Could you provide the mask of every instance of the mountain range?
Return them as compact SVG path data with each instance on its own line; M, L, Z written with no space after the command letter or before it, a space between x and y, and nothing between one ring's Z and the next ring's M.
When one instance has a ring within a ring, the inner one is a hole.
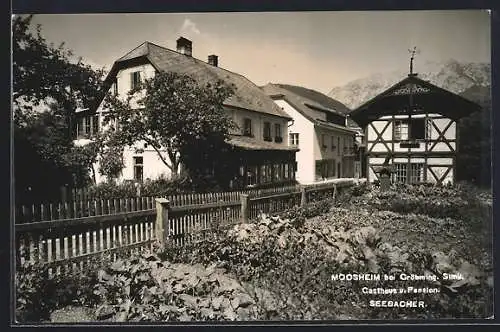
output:
M442 62L437 62L429 61L419 64L417 72L419 77L454 93L461 94L470 89L479 89L483 93L489 91L491 76L491 63L461 62L452 59ZM342 86L334 87L327 95L341 102L350 108L353 109L377 95L403 79L407 76L408 71L402 70L393 70L395 71L374 74L369 76L352 81Z

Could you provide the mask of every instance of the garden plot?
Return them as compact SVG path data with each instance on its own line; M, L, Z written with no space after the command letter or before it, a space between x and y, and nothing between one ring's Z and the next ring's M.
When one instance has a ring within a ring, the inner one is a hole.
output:
M488 228L491 206L470 198L460 189L432 188L425 187L407 188L399 195L393 191L383 193L363 185L335 202L328 200L313 203L304 208L296 208L280 215L263 215L252 223L236 225L230 229L189 247L168 248L155 254L145 253L120 260L101 270L84 283L90 291L82 296L80 305L92 309L92 321L211 321L345 319L421 319L444 318L482 318L492 316L492 270ZM363 287L376 288L409 288L420 289L431 288L440 290L438 294L395 294L390 300L397 301L425 301L426 308L380 308L370 306L370 301L377 298L363 291ZM440 276L446 274L461 274L461 280L414 281L410 284L406 281L333 281L331 275L355 273L364 274L432 274ZM56 307L69 307L51 306L53 317L58 317ZM457 210L450 216L445 216L444 211Z

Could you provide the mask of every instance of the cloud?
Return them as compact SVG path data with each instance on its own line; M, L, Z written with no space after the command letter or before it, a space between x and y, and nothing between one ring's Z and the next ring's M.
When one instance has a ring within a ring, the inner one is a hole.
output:
M201 34L201 31L197 28L196 23L187 18L185 18L181 28L180 31L181 34L191 35L193 34L197 35Z

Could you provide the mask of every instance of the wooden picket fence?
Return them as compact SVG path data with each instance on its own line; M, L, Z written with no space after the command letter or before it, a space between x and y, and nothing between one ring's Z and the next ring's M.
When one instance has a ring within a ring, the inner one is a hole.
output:
M138 197L127 199L96 201L80 210L68 205L58 205L56 211L52 205L47 209L42 208L23 215L22 222L15 223L17 262L22 263L27 260L47 263L51 269L50 273L65 271L76 271L86 268L96 260L108 258L114 260L119 252L125 254L151 247L155 240L175 246L183 246L199 240L216 228L225 228L240 222L247 222L256 218L262 213L277 213L282 212L294 206L303 205L309 200L315 200L319 197L333 197L339 190L354 185L353 181L341 181L341 182L299 187L281 188L273 193L273 189L258 191L176 195L164 198Z
M15 224L68 219L72 219L95 216L114 214L118 213L140 211L154 208L155 201L155 197L129 197L131 198L109 199L103 199L95 198L76 200L58 203L34 204L28 206L24 205L16 208ZM239 200L240 194L248 194L252 197L258 197L278 193L291 193L299 190L299 186L294 185L281 187L261 189L251 189L240 191L209 193L190 193L164 196L170 201L171 206L199 205L220 202L231 202Z

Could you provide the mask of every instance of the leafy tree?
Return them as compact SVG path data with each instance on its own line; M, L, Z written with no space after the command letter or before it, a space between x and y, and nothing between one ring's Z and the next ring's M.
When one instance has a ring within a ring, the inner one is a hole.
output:
M100 149L99 172L102 175L106 176L109 182L114 182L114 179L118 177L124 167L123 152L123 147L117 141L116 143L114 139L116 136L109 137L108 133L104 133L100 138L100 142L107 142L107 145L103 143Z
M58 47L48 43L41 33L41 26L37 25L35 33L30 31L33 15L28 16L14 16L13 25L13 98L16 118L21 124L25 116L30 114L34 107L48 101L54 101L59 104L67 122L68 135L71 135L76 107L86 108L91 107L98 100L104 69L95 70L89 65L84 64L80 57L75 62L73 52L65 48L63 43Z
M110 109L105 121L109 124L118 124L113 130L113 138L115 142L120 142L122 146L134 146L137 141L144 142L154 149L165 166L169 168L173 175L178 175L181 162L190 174L196 174L201 166L212 165L220 158L220 154L230 131L235 125L223 109L223 103L233 92L232 88L220 81L201 85L194 79L189 76L170 72L159 72L152 78L148 79L135 89L129 92L127 96L122 98L109 94L105 100L105 107Z
M94 70L79 59L75 60L73 54L62 45L55 47L44 39L39 25L32 31L32 16L16 16L13 21L13 88L14 130L14 151L16 196L18 200L33 200L55 198L59 193L60 186L65 185L81 186L88 182L93 174L92 162L97 158L98 147L96 143L82 147L74 146L72 138L75 125L75 111L78 107L83 108L92 107L99 97L103 70Z
M98 146L93 143L83 146L74 146L71 139L66 133L66 124L63 117L55 111L53 106L51 110L34 114L26 118L26 125L14 127L14 145L16 196L18 201L35 201L52 198L56 199L59 194L59 187L71 184L82 187L93 179L89 176L93 173L93 163L97 156Z
M479 104L483 109L478 113L474 113L467 117L461 119L459 123L459 147L457 159L457 179L474 182L478 185L487 187L491 187L491 157L492 153L491 134L491 100L490 87L484 87L474 86L463 92L463 96Z

